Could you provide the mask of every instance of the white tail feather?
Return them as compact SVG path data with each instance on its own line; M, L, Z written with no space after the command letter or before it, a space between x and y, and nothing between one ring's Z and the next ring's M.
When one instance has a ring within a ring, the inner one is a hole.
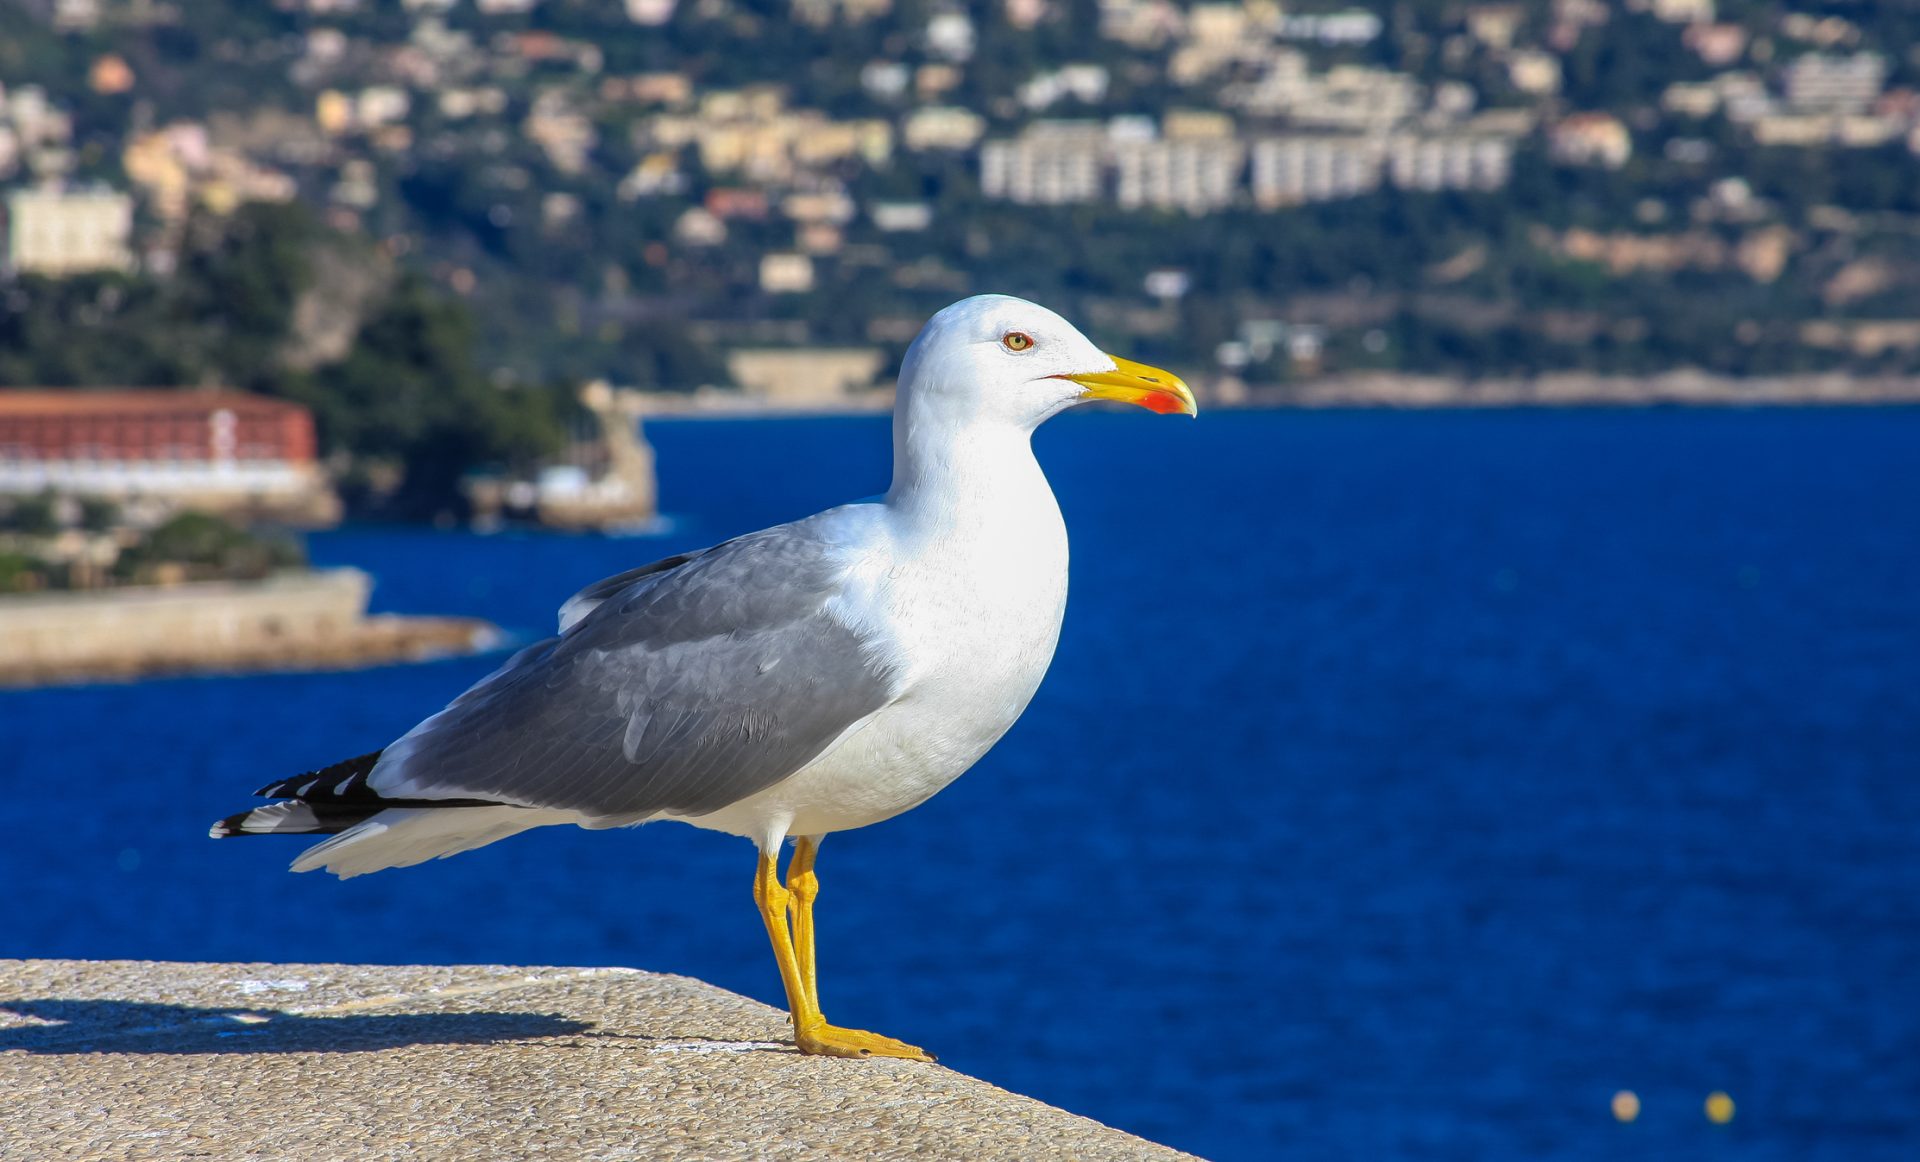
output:
M306 850L290 866L295 873L324 868L343 879L395 867L410 866L481 847L533 827L576 821L573 813L504 806L494 807L423 808L390 808Z
M318 828L318 821L312 809L304 802L282 802L259 807L241 816L230 827L226 819L214 824L209 833L214 838L237 834L311 833Z

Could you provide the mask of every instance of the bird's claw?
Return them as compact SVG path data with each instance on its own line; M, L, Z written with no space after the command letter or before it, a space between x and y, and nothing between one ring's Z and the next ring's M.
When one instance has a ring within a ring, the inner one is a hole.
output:
M796 1044L803 1054L854 1058L885 1057L933 1063L935 1058L920 1048L892 1038L860 1030L842 1028L822 1023L797 1031Z

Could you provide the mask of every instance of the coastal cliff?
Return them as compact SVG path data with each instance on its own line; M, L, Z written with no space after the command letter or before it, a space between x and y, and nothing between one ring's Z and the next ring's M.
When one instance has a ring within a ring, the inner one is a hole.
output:
M479 650L497 640L497 629L474 619L366 615L371 579L358 569L281 572L259 581L223 581L0 597L0 686L139 677L177 672L349 667Z

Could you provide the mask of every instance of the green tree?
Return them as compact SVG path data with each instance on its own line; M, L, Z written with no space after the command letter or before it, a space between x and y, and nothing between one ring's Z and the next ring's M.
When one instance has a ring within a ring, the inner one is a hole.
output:
M49 570L46 562L32 555L13 550L0 549L0 592L20 592L46 588Z
M524 464L558 451L563 435L564 395L550 389L497 385L474 363L475 323L464 306L416 276L404 277L362 328L354 347L344 359L290 384L288 394L314 408L324 444L350 452L363 470L383 462L400 468L401 481L392 495L383 499L398 515L424 516L457 508L459 478L478 464Z
M203 219L195 223L176 278L176 309L200 335L209 352L207 362L221 370L227 383L255 389L270 384L278 374L278 355L291 332L297 303L312 277L312 249L323 242L321 227L299 203L245 205L226 221Z
M112 572L121 580L139 582L151 580L160 564L184 565L189 576L202 579L259 579L278 569L298 567L304 563L304 555L292 540L252 534L217 516L190 510L168 519L119 555Z
M58 531L59 525L56 514L55 498L51 492L44 492L39 494L19 497L14 500L6 515L3 526L26 536L48 536Z

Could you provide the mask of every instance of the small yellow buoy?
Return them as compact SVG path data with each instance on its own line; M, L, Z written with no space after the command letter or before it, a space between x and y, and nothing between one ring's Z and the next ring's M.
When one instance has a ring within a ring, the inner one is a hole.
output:
M1611 1106L1613 1115L1620 1123L1630 1123L1636 1120L1640 1112L1640 1100L1634 1092L1629 1090L1622 1090L1613 1095Z
M1727 1124L1733 1119L1735 1112L1735 1104L1728 1094L1722 1091L1714 1091L1707 1098L1704 1104L1706 1118L1715 1124Z

